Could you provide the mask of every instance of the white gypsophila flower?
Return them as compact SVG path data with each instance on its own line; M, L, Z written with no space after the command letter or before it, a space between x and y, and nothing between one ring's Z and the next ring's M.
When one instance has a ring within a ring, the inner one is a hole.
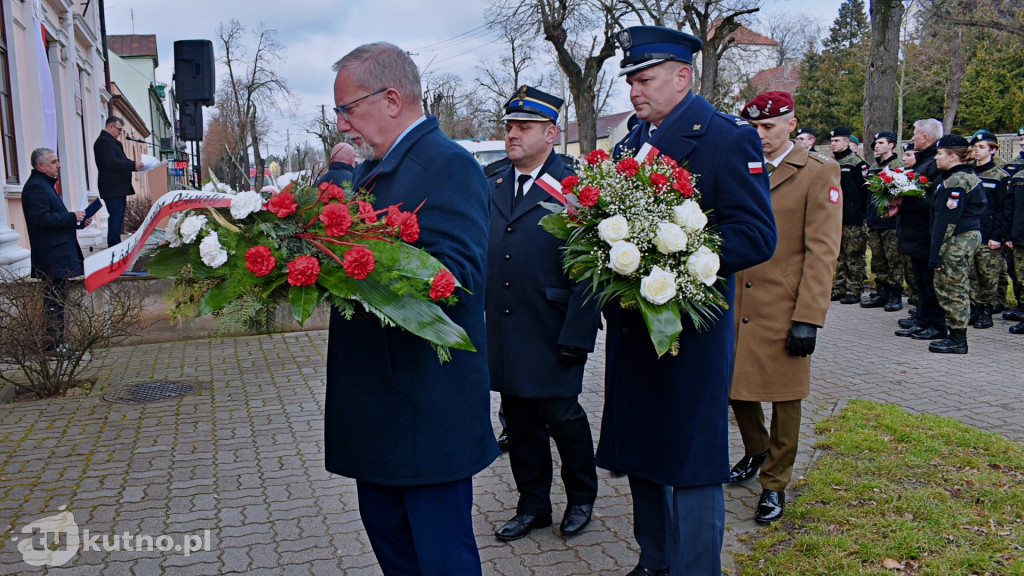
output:
M193 243L202 229L207 225L207 217L202 215L190 215L183 220L179 227L179 233L184 243L189 244Z
M629 237L629 230L628 221L621 214L604 219L599 223L597 228L599 237L610 245L612 245Z
M631 243L623 241L613 243L609 252L609 267L614 271L620 274L627 275L632 273L638 268L641 261L641 254L637 246Z
M705 285L710 286L714 284L717 279L717 275L720 265L719 255L706 246L703 246L688 257L686 264L688 272Z
M203 263L212 268L217 268L227 262L228 258L228 253L223 248L219 242L218 234L215 232L210 232L201 242L199 248L200 255Z
M687 247L688 238L686 234L679 225L672 223L662 222L657 225L655 241L655 245L660 252L664 254L669 254L683 250Z
M176 213L171 215L165 228L165 233L169 239L169 246L173 248L182 246L182 238L178 231L178 227L185 215L182 213Z
M658 305L664 304L676 296L676 274L662 269L655 265L650 273L651 274L641 279L640 288L641 296L653 304Z
M243 191L234 196L231 200L230 210L232 217L237 220L241 220L253 213L257 212L262 208L264 201L260 193L252 191Z
M673 220L676 224L685 229L694 231L701 230L707 225L708 221L706 214L703 213L699 204L692 200L686 200L680 205L673 207Z

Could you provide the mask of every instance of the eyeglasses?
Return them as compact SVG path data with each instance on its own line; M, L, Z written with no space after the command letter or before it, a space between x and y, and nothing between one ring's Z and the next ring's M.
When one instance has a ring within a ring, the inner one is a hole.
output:
M350 122L350 117L349 115L351 111L357 104L359 102L369 97L385 92L389 88L381 88L376 91L356 99L346 104L338 105L333 108L336 113L340 116L343 116L346 122Z

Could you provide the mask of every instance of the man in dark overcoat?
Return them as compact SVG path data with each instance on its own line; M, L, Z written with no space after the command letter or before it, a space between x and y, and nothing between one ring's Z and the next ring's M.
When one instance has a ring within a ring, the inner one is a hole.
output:
M640 312L623 309L614 300L604 310L607 323L606 396L596 465L628 474L634 505L634 533L641 550L639 564L632 575L719 575L724 527L724 497L722 484L729 480L728 433L728 394L734 347L732 310L723 310L701 331L684 317L678 355L657 356ZM686 162L696 177L703 211L709 212L709 224L722 238L719 287L729 303L733 296L733 273L770 259L776 245L776 230L758 133L743 119L720 113L703 98L692 93L692 55L703 43L691 35L661 27L632 27L616 35L626 57L620 62L640 124L616 147L616 156L635 153L645 142L680 163Z
M816 342L817 329L823 327L830 302L831 283L841 243L843 210L840 185L840 168L837 162L805 149L788 137L797 124L792 96L788 92L772 91L756 96L740 112L759 132L770 172L772 205L778 229L778 244L771 260L737 273L734 306L736 338L736 355L730 398L745 450L743 458L733 467L731 481L740 483L758 474L762 490L755 512L755 520L764 524L781 519L785 504L785 489L790 481L799 443L803 399L809 395L811 358ZM771 428L766 427L762 402L772 402Z
M546 176L554 178L559 188L562 178L574 174L552 150L558 135L557 120L563 99L524 85L505 105L505 145L511 164L489 179L491 198L491 221L489 237L486 312L487 339L492 390L501 393L509 442L510 464L520 496L515 516L496 531L497 538L506 542L522 538L535 528L550 526L552 511L550 495L553 474L550 441L554 438L562 462L561 473L568 500L560 527L564 536L578 535L589 524L598 489L592 435L586 412L578 403L588 353L594 348L600 317L595 300L587 301L589 286L569 280L561 261L563 242L542 228L538 221L551 212L538 203L553 200L538 181Z
M328 168L321 176L318 181L318 185L327 182L340 187L344 187L348 194L352 195L351 185L353 172L356 159L355 150L351 144L341 142L337 144L332 148L332 152Z
M42 280L45 284L44 301L48 316L47 330L52 340L47 345L48 350L59 351L63 345L63 319L69 279L83 274L83 254L78 243L76 231L80 222L85 219L85 211L72 212L68 210L56 188L61 166L55 152L47 148L38 148L31 153L32 171L22 190L22 204L30 245L31 276Z
M97 185L100 197L109 213L107 239L108 247L120 243L128 196L135 194L132 182L132 172L143 169L142 161L133 161L126 156L121 141L117 139L124 130L124 120L116 116L109 116L106 121L104 129L94 143L94 156L97 167Z
M489 201L486 181L478 162L439 130L436 118L423 116L419 73L407 52L384 42L360 46L337 62L334 89L339 132L358 132L374 154L355 169L353 188L371 190L378 210L393 204L410 211L423 204L418 213L420 236L413 244L440 259L466 290L458 291L459 304L444 310L452 320L465 329L477 352L451 350L451 361L441 364L431 344L398 327L383 327L377 317L362 312L347 320L334 309L330 322L326 381L325 424L326 470L356 480L360 512L371 545L385 575L481 575L481 567L472 524L472 476L489 465L499 455L489 418L490 398L484 320L484 304Z

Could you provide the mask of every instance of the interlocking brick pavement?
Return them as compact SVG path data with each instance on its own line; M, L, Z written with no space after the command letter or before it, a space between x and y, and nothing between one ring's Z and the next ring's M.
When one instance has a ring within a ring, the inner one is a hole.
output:
M115 348L103 352L96 371L99 385L90 396L0 406L0 574L103 575L380 575L361 525L353 481L328 474L322 467L322 422L326 332L315 331L256 337L183 341ZM969 330L970 355L948 356L927 353L927 343L892 336L898 314L834 304L814 355L812 395L806 402L797 477L807 471L813 451L813 424L831 413L840 399L859 398L898 403L911 410L941 414L1024 441L1024 337L1006 334L1009 323L998 319L992 330ZM632 537L631 510L627 481L602 472L594 522L582 535L566 541L553 528L537 530L519 542L499 543L491 533L514 513L517 498L506 455L475 478L474 526L486 575L622 575L635 565L638 551ZM32 535L20 532L27 524L57 513L62 505L72 513L82 535L128 535L169 536L164 545L177 545L209 532L209 551L104 550L102 538L58 568L26 565L16 545ZM759 490L756 480L726 488L727 528L724 563L727 572L733 571L732 554L760 529L751 519ZM176 399L139 405L110 404L100 395L126 383L171 380L201 384L198 393ZM589 362L582 401L597 436L601 418L603 353L597 352ZM566 501L557 477L553 494L556 522ZM742 456L742 445L733 429L733 460Z

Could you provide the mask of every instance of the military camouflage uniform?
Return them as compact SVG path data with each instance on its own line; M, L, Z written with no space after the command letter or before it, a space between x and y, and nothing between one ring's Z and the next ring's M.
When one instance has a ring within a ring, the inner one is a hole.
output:
M981 180L986 199L986 209L981 218L981 243L972 260L970 268L971 304L978 307L993 306L997 303L997 290L1000 277L1006 272L1006 265L1001 249L990 249L987 243L991 240L1001 243L1005 241L1006 232L1003 225L1004 220L1001 216L1008 208L1006 203L1009 174L992 162L975 168L975 173Z
M855 297L859 301L863 288L866 272L867 229L865 223L869 192L866 187L865 176L868 170L868 164L851 150L835 153L835 160L840 163L843 212L843 225L841 245L833 288L833 292Z
M869 195L866 218L867 224L867 245L871 252L871 271L875 278L876 288L880 291L887 286L890 293L902 295L903 291L905 259L899 254L895 218L884 218L878 214L878 209L874 202L873 197ZM903 168L903 162L895 154L887 160L879 162L868 172L876 175L885 168Z
M970 263L981 242L981 217L985 211L986 201L980 179L974 174L972 165L962 164L944 172L942 183L935 189L931 199L931 210L932 218L929 266L936 269L934 283L937 300L945 313L945 319L949 330L962 330L967 329L970 309L970 288L968 274Z

